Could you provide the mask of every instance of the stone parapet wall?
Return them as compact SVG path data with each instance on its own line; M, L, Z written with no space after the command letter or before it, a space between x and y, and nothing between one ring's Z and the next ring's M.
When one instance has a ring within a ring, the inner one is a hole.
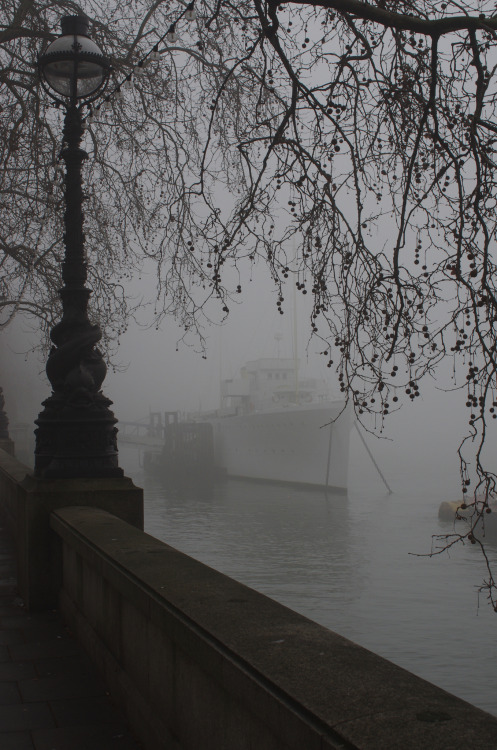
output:
M112 693L125 710L131 724L148 750L344 750L455 750L462 748L494 750L497 746L497 719L245 586L196 561L104 511L84 506L55 509L51 518L52 529L61 540L63 576L60 603L65 616L101 670Z
M4 450L0 445L0 512L4 522L6 523L13 541L18 545L18 536L20 524L21 489L22 483L30 471L29 467L17 460L11 452Z

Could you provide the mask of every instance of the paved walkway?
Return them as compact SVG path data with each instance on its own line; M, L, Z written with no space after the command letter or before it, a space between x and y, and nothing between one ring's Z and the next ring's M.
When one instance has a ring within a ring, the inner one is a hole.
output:
M113 704L92 663L68 631L57 611L29 615L23 608L17 592L14 558L4 526L0 524L0 750L140 750L141 746L136 742L126 724L126 720Z

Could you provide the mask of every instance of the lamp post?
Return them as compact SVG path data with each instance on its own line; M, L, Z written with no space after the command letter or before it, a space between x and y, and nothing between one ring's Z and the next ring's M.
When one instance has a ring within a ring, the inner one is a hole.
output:
M62 306L62 319L52 330L50 335L53 345L47 360L46 370L53 392L43 403L44 408L36 421L35 475L45 478L72 477L119 477L124 474L118 465L116 420L110 408L112 402L102 394L101 387L107 368L97 345L102 336L99 326L91 323L88 317L88 303L91 292L84 286L87 279L87 264L84 249L81 165L88 155L80 146L83 132L81 107L95 100L104 91L110 69L109 62L88 35L88 20L84 15L64 16L61 22L62 34L52 42L38 60L39 73L43 87L55 101L66 108L61 156L66 165L64 233L65 255L62 266L63 287L60 291Z

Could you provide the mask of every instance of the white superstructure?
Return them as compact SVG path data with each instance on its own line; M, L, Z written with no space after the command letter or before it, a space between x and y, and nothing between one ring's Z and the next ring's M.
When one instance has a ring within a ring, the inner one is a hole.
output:
M242 369L239 378L223 381L221 385L221 409L206 418L213 424L215 464L231 476L270 481L280 481L333 488L344 491L347 487L350 416L343 400L329 399L324 381L299 378L295 359L269 358L248 362Z

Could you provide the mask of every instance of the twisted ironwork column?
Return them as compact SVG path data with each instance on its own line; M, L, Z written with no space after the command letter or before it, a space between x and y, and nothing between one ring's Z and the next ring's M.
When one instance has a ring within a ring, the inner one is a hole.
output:
M50 336L53 343L46 365L47 376L52 386L52 394L43 403L44 408L36 421L35 473L42 477L98 477L123 476L123 471L118 466L116 418L110 408L111 402L100 390L107 368L97 345L102 336L100 327L91 323L88 317L88 303L91 292L85 286L87 278L87 266L84 249L83 216L82 164L88 155L80 146L83 132L81 112L74 99L66 113L64 128L64 148L61 154L66 166L65 187L65 256L62 267L63 287L60 291L63 312L61 321L52 329Z

